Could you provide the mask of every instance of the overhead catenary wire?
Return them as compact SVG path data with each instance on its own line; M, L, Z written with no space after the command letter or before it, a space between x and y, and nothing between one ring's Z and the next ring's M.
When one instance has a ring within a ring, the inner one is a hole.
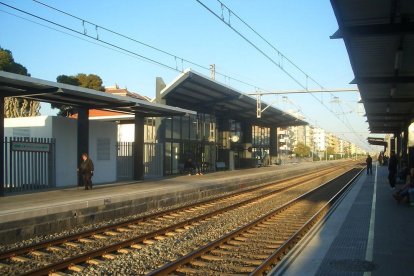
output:
M205 70L209 70L209 68L205 66L199 64L193 61L178 56L156 47L152 46L148 44L102 26L85 19L77 16L43 3L39 1L33 0L35 2L49 8L71 17L76 19L80 21L83 27L85 22L94 26L96 30L98 29L105 30L112 33L140 44L162 53L166 54L174 58L175 67L164 64L160 62L155 63L173 71L183 72L184 68L184 62L198 67ZM217 71L216 70L216 75L222 76L226 80L230 81L231 80L236 82L253 88L257 88L263 91L270 92L270 90L263 88L259 87L257 84L253 84ZM81 32L74 30L77 34L83 35L89 38L100 42L104 42L104 40L99 38L99 36L95 37L88 35L85 28L83 32ZM26 12L20 9L16 8L19 12L25 13L41 20L45 19L32 13ZM20 17L21 18L33 23L61 32L58 30L42 24ZM44 21L54 25L59 26L63 25L58 23L54 24L56 22L46 19ZM120 52L115 49L109 48L95 42L94 44L110 49ZM181 70L179 70L177 60L181 60ZM152 62L145 57L141 56L143 60L152 63ZM127 50L130 54L128 55L134 54L134 51ZM12 6L5 4L7 7L14 8ZM66 32L62 32L63 33L74 36ZM73 28L64 28L67 29L71 29ZM0 4L4 4L2 1Z
M1 2L0 3L5 6L48 23L79 35L84 36L91 40L86 40L75 35L70 34L40 23L20 17L31 22L75 37L106 48L114 50L118 52L126 54L129 56L141 59L148 62L161 66L174 71L182 72L183 68L183 62L185 62L207 70L210 69L206 67L163 50L137 40L94 23L63 11L44 4L39 1L33 0L38 3L41 4L81 21L84 26L85 22L94 26L96 31L100 30L104 30L128 39L135 42L173 57L177 59L181 60L181 70L179 70L177 65L174 67L169 65L147 57L110 42L106 41L99 37L98 32L96 37L88 34L85 28L82 32L37 15ZM257 87L257 85L252 84L230 76L217 72L215 73L228 79L253 87ZM258 88L263 91L267 91L266 89Z
M224 6L228 10L229 16L232 15L236 18L240 20L241 22L258 36L275 51L283 62L285 60L294 67L305 76L306 83L304 84L296 78L284 68L282 64L278 63L267 54L254 43L239 31L231 24L224 19L224 17L219 15L206 5L200 0L194 0L197 2L208 11L236 33L244 40L253 47L265 57L280 69L296 83L301 87L306 90L308 90L308 80L310 80L316 84L322 89L326 89L324 87L298 66L289 59L266 39L261 35L252 27L244 20L219 0L216 1L221 5L222 11ZM316 95L311 94L311 96L321 104L348 128L352 131L355 131L348 123L343 120L330 108L322 101L315 96ZM359 140L362 138L355 134L355 137ZM334 95L330 92L331 96Z
M179 56L167 51L144 42L131 37L131 36L126 35L93 22L84 18L79 17L73 14L44 3L40 1L36 0L31 0L34 2L44 6L48 8L63 14L78 20L83 23L87 23L92 25L100 29L121 37L149 48L158 52L162 53L171 57L174 59L176 71L180 71L178 69L178 65L177 60L180 60L182 69L181 72L183 71L183 61L189 64L208 71L210 68L185 58ZM227 79L232 80L247 86L254 87L258 87L257 85L242 80L217 71L215 71L216 74L221 76ZM260 88L260 90L267 91L271 92L268 89Z

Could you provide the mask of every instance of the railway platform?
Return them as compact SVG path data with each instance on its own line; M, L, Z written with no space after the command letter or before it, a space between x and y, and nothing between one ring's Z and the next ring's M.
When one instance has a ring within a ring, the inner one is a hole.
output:
M0 244L9 243L37 236L69 229L78 226L145 212L147 211L202 199L222 193L235 191L245 188L305 173L320 168L332 166L341 161L333 161L329 162L322 162L295 164L231 171L226 171L211 173L200 176L181 176L171 177L127 183L117 183L102 185L95 185L93 190L85 190L74 187L34 193L11 196L0 198Z
M388 183L387 176L387 167L378 167L373 168L373 175L363 174L331 214L320 225L307 235L306 239L292 251L288 255L270 274L275 275L369 275L397 275L401 276L414 274L413 252L414 248L414 207L404 203L398 204L392 196L393 192Z

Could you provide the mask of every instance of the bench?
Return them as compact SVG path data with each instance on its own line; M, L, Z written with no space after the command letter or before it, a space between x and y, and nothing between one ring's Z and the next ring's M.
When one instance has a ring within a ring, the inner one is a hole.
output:
M225 162L223 162L219 161L221 162L216 162L216 170L220 170L220 169L224 170L226 169L226 165Z

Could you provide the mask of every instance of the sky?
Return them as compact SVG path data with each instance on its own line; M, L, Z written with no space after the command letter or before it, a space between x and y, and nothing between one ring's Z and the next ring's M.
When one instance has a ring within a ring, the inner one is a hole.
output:
M151 98L155 98L155 77L162 77L167 84L172 82L183 69L190 68L209 77L208 67L215 63L217 73L216 80L232 87L243 93L266 92L309 89L340 89L357 88L349 84L354 77L343 41L329 39L338 27L330 2L325 0L298 0L294 1L270 0L225 0L221 1L232 11L229 18L229 11L216 0L199 0L251 42L254 47L195 0L126 0L122 1L106 0L73 0L69 1L45 0L41 2L75 16L73 17L60 13L32 0L1 0L1 2L32 14L34 17L0 3L0 47L12 51L15 61L25 66L32 77L54 81L59 74L74 75L78 73L97 74L102 78L105 86L118 86ZM355 92L331 93L271 95L262 96L262 100L282 110L300 114L311 124L322 128L365 149L370 149L365 141L369 134L362 104L358 104L359 94ZM273 49L244 25L235 15L239 17L270 43ZM41 113L49 115L57 112L46 105L42 105ZM105 30L105 28L132 39L120 36ZM301 71L290 64L286 58L293 62ZM260 53L255 47L264 52L269 58ZM285 58L281 57L274 49L278 50ZM145 47L136 40L152 47ZM102 41L121 48L115 48ZM159 49L171 55L153 49ZM310 77L318 83L311 82Z

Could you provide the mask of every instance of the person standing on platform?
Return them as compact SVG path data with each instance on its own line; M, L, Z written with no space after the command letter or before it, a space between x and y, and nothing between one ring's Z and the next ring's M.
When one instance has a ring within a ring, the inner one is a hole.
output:
M367 171L367 175L372 175L372 157L368 154L368 155L366 159Z
M82 161L78 170L79 171L82 183L86 190L92 189L92 179L91 181L94 171L94 165L91 159L89 158L87 153L83 153L82 156Z
M390 185L392 189L395 189L396 180L397 172L397 160L396 156L394 152L391 152L390 159L389 157L388 164L388 172L389 170L388 178Z

